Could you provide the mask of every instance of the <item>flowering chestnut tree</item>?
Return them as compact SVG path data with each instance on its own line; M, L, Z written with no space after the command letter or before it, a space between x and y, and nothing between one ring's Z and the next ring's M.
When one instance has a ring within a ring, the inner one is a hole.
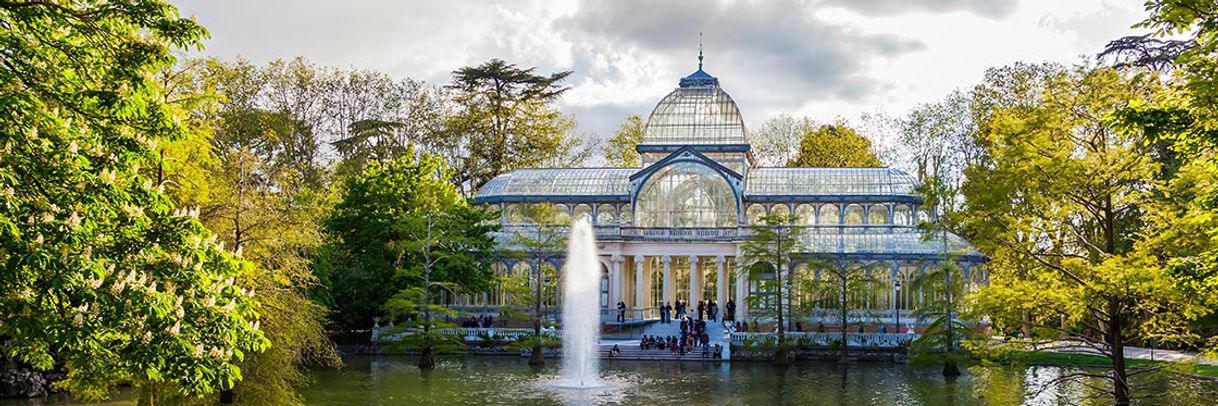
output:
M4 357L43 370L63 367L68 377L60 384L80 399L106 398L118 384L129 382L142 389L142 401L156 403L152 394L170 388L183 395L201 395L232 386L242 376L234 362L269 345L259 330L255 293L233 283L249 264L227 250L196 220L197 212L176 208L153 182L140 174L139 167L157 165L156 142L178 137L183 128L162 102L152 74L172 64L170 48L196 46L206 31L161 0L104 1L98 0L64 1L0 0L0 348Z

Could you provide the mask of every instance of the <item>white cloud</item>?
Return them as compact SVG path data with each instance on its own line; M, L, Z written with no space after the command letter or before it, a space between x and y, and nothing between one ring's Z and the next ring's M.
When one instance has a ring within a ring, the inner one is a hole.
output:
M475 2L369 0L345 2L293 0L183 0L178 3L184 14L194 14L213 33L205 53L222 57L243 56L256 62L303 56L319 64L375 69L438 83L447 81L451 70L497 57L522 66L537 66L540 71L574 70L570 91L560 105L577 116L583 128L608 137L626 114L645 114L680 78L696 69L698 31L705 33L707 71L717 76L741 106L751 128L772 115L783 112L809 115L826 121L882 108L893 113L936 99L956 88L973 86L986 68L1021 60L1072 63L1096 54L1107 40L1135 32L1128 27L1145 15L1139 0L1083 1L1037 0L781 0L647 1L581 2L554 0Z

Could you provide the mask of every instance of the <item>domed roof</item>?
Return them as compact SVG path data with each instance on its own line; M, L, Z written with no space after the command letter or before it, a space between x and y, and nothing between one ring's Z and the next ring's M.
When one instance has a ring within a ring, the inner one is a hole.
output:
M718 79L702 70L700 63L699 70L680 80L680 86L661 100L656 106L650 116L645 127L641 145L695 145L718 144L747 144L745 127L742 116L734 100L719 87Z

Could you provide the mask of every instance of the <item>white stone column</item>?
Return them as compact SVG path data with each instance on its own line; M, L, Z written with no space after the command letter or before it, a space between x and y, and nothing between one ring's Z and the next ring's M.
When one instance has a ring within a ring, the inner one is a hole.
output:
M617 303L624 301L622 290L624 285L622 267L623 258L619 255L614 255L610 257L610 271L609 304L610 308L617 310Z
M690 271L689 301L696 315L697 303L702 297L699 292L700 288L700 282L701 276L698 269L698 257L693 255L687 257L690 264Z
M675 302L675 291L673 288L673 282L671 272L671 266L672 258L666 255L661 258L663 269L663 284L662 289L664 302Z
M644 257L640 255L634 256L635 274L635 302L634 306L635 310L635 318L640 319L643 317L642 310L646 306L645 295L646 294L644 284L645 280L644 273Z
M725 256L721 255L715 258L716 268L716 290L717 290L715 298L717 305L722 309L728 300L728 288L727 273L725 269L725 264L726 260Z
M739 321L745 321L747 312L747 272L743 271L739 271L737 276L736 297L736 310L735 319Z

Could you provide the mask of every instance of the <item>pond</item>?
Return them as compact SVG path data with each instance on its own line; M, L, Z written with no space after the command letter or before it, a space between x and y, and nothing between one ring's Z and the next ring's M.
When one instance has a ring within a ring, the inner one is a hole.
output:
M1103 381L1057 384L1053 380L1079 369L1053 366L971 366L955 381L946 381L936 368L923 368L887 363L860 363L842 366L823 362L802 362L781 370L764 363L718 363L634 361L601 361L605 387L593 390L560 390L549 384L558 379L557 359L537 371L526 365L526 359L512 356L471 356L444 358L434 371L424 372L415 367L416 358L405 356L348 356L346 369L314 372L315 383L302 391L308 405L425 405L522 404L536 405L635 404L700 404L929 405L1040 405L1111 404L1107 397L1087 400L1098 393L1087 385L1103 385ZM1144 386L1145 393L1156 394L1140 403L1159 405L1218 405L1218 383L1175 375ZM75 403L61 396L48 399L0 400L0 405L59 405ZM132 394L126 390L114 401L104 404L131 405Z
M309 405L481 404L729 404L952 405L1013 405L1106 404L1112 402L1103 397L1090 403L1086 398L1097 393L1082 383L1052 384L1053 380L1076 369L1050 366L971 366L954 382L944 380L937 368L921 368L885 363L861 363L842 366L831 363L802 363L780 370L763 363L682 363L643 361L603 361L601 365L606 386L595 390L561 390L547 384L558 379L557 359L538 371L526 365L524 359L508 356L445 358L434 371L422 372L414 366L414 358L401 356L360 356L347 358L348 367L340 371L317 371L317 383L303 391ZM1153 404L1190 405L1215 405L1215 383L1176 377L1155 383L1148 392L1165 396L1151 400Z

